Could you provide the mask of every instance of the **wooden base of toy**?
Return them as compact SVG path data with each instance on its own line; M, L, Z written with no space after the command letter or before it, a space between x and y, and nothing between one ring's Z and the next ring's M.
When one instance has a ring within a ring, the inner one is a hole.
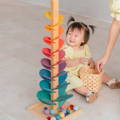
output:
M50 107L40 102L37 103L32 105L27 108L27 110L32 112L38 116L43 120L47 120L47 118L48 116L43 113L44 106L45 107ZM76 111L75 111L64 118L60 119L63 120L69 120L77 116L81 111L81 109L80 109ZM70 104L69 102L68 104ZM67 103L66 104L67 106Z

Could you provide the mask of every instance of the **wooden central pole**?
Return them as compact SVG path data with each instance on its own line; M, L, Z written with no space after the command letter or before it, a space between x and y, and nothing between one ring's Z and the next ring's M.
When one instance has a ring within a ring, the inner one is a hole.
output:
M59 49L59 37L58 39L59 34L59 27L58 23L59 19L59 0L51 0L51 11L52 19L52 23L51 23L53 27L53 31L51 33L51 37L53 41L54 39L54 42L51 47L52 47L51 50L53 52ZM59 66L58 64L54 66L51 70L51 77L56 76L59 72ZM55 55L51 57L51 64L53 65L59 61L59 53L57 52L53 54ZM57 87L59 83L58 78L57 76L56 78L52 78L51 83L51 87L52 89ZM52 93L51 95L51 99L54 100L58 97L58 90L57 88L56 93ZM57 105L53 105L52 108L53 109L57 109L58 105L58 103L55 104ZM56 37L57 39L55 39ZM55 25L57 26L54 26Z

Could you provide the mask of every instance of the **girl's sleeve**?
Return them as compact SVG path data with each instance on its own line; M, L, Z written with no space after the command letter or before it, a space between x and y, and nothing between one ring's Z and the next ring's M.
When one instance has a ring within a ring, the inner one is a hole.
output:
M85 57L87 58L91 58L92 57L91 54L90 49L88 45L85 45Z

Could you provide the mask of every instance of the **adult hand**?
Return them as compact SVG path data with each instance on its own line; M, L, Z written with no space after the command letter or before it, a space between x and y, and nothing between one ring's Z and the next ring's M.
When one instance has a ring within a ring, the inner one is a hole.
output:
M98 71L101 72L102 71L104 67L107 62L108 58L105 56L104 56L96 62L96 66Z

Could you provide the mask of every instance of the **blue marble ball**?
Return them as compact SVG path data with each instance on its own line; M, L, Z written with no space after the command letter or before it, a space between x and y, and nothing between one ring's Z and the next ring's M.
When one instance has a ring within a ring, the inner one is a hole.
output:
M58 114L54 117L56 117L56 120L60 120L61 118L59 114Z
M78 106L74 106L73 110L74 109L76 111L80 108Z
M60 111L63 112L65 114L67 111L63 109L63 110Z
M50 114L54 115L56 112L56 111L51 109L50 112Z

